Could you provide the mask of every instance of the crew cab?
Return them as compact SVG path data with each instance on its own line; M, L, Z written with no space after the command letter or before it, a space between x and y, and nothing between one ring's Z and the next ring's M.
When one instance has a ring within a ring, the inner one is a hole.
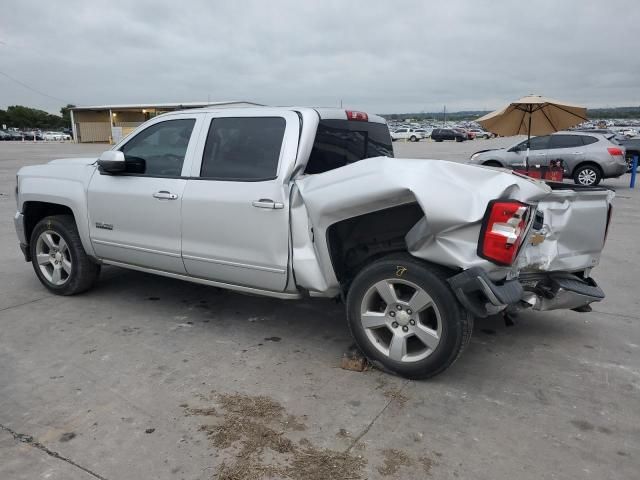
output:
M599 262L610 218L613 193L605 188L552 186L514 173L447 161L394 158L390 134L383 118L361 112L332 109L251 107L219 109L210 108L168 113L149 120L98 158L63 159L21 168L17 174L15 226L22 251L43 285L55 294L79 294L95 285L102 265L112 265L228 289L284 299L299 299L309 296L341 299L346 305L346 319L355 341L372 363L407 378L427 378L443 371L456 360L470 339L474 319L521 307L536 310L571 309L582 311L605 296L590 274Z

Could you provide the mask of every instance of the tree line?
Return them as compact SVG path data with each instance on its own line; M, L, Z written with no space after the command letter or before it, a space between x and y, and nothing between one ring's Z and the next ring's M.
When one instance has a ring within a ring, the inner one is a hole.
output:
M60 115L52 114L45 111L24 106L18 105L10 106L5 110L0 109L0 127L5 124L7 128L28 129L58 130L65 128L71 128L70 111L75 105L68 104L60 109Z

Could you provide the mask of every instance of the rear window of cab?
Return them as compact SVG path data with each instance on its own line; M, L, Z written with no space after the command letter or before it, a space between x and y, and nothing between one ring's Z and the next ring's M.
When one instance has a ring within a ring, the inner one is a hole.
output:
M382 156L393 157L393 148L388 126L383 123L330 119L320 120L311 154L305 170L306 174L314 174L321 173L347 165L364 159Z

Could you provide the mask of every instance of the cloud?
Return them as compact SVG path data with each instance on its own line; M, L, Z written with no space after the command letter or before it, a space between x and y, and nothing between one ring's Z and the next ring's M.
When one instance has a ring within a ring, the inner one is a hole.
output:
M448 109L492 109L530 92L591 106L640 105L640 65L630 45L621 41L624 33L636 31L640 4L632 0L599 2L569 1L454 1L440 2L406 1L387 2L370 0L308 2L290 1L102 1L33 2L21 0L4 9L0 21L0 71L52 96L78 104L95 104L214 100L247 100L274 105L343 105L381 113L440 110L445 103ZM25 104L57 112L60 102L37 94L0 75L0 105Z

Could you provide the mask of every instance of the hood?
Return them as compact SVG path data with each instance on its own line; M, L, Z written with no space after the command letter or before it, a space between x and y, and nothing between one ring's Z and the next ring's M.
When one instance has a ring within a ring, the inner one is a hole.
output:
M94 157L92 158L72 158L56 159L49 162L47 164L64 165L89 165L95 163L98 159Z

